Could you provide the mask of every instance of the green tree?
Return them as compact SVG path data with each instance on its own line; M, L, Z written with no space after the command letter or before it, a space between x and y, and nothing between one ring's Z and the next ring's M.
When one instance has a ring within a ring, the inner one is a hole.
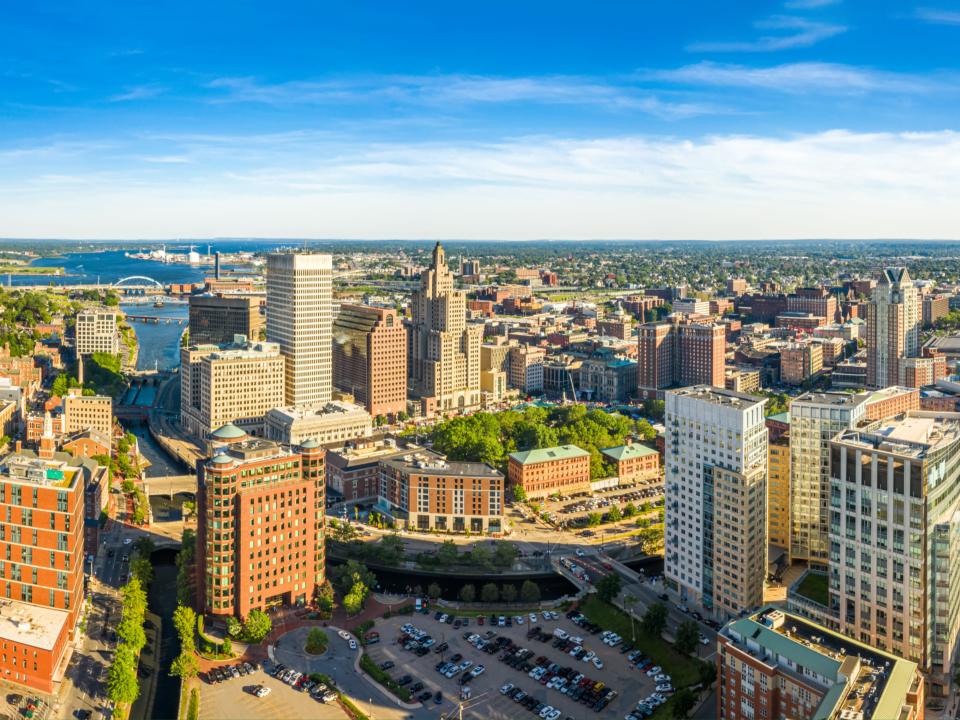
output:
M696 622L692 620L686 620L679 625L676 635L674 645L677 651L685 655L691 654L696 648L699 638L699 629Z
M661 400L654 400L646 400L643 404L643 410L646 415L653 418L658 421L662 421L664 419L665 409L665 403Z
M649 422L645 419L641 419L636 422L636 433L646 442L652 441L656 438L657 432Z
M123 613L137 614L142 616L145 612L147 605L146 594L139 579L135 575L120 589Z
M520 484L514 484L512 490L513 500L518 503L522 503L527 501L527 495L525 490Z
M243 635L246 640L250 642L257 643L262 642L270 632L272 628L272 622L269 616L259 609L252 609L243 622Z
M221 644L220 652L224 655L228 657L232 657L233 653L232 648L232 641L228 633L224 638Z
M129 704L134 702L139 695L140 690L136 672L136 655L130 647L124 644L119 644L116 649L113 660L108 671L107 680L107 695L115 703Z
M356 582L350 592L345 595L343 601L343 606L348 615L356 615L362 610L367 593L367 587L361 582Z
M600 525L602 521L602 514L599 512L590 512L587 517L587 526L592 528Z
M473 545L469 554L471 564L484 568L491 568L493 557L489 549L479 543Z
M520 590L520 597L523 602L528 603L536 603L540 601L541 595L540 589L538 585L530 580L525 580L522 584Z
M320 628L314 627L309 630L307 637L305 648L306 652L315 655L321 654L326 651L328 644L328 639L326 633Z
M511 603L515 601L517 597L517 589L515 585L511 583L504 583L500 589L500 599L507 603Z
M181 604L176 607L173 616L173 623L179 637L182 649L189 648L192 652L195 647L194 639L194 635L196 623L196 613L192 608Z
M130 570L131 574L139 578L142 585L147 586L152 582L153 576L153 569L151 564L147 557L136 556L130 562Z
M498 601L499 597L499 589L495 583L485 583L481 589L481 600L486 603L493 603Z
M698 674L700 682L706 687L712 684L716 678L716 667L715 663L707 661L701 661L698 665Z
M623 510L623 517L628 519L633 517L637 515L638 511L636 505L632 502L628 502L625 506Z
M450 566L456 564L458 557L458 552L456 544L451 540L445 540L437 551L436 556L437 562L444 566Z
M644 631L649 635L658 638L666 627L668 612L667 606L660 602L655 602L648 607L642 619L641 624Z
M465 584L460 590L459 594L460 600L466 603L470 603L474 602L476 595L476 587L472 584Z
M692 691L688 688L683 688L673 697L672 717L678 720L682 720L688 717L689 714L696 704L696 697Z
M170 675L186 679L194 677L199 673L199 660L194 652L183 649L181 651L171 664Z
M385 564L392 565L397 565L404 558L405 550L405 545L403 540L396 534L383 536L378 543L378 553L380 558Z
M435 582L431 582L427 589L427 593L428 597L435 600L441 597L442 591L440 586Z
M611 572L600 579L595 585L598 597L605 602L611 603L616 598L620 591L622 583L620 576L617 573Z
M607 520L610 522L616 522L622 519L623 515L618 506L614 504L607 513Z
M124 643L134 649L135 652L139 652L146 643L146 638L143 626L143 615L134 615L125 613L117 627L117 635Z
M498 567L503 568L507 568L511 567L517 556L517 550L514 544L504 541L499 541L494 545L493 563Z

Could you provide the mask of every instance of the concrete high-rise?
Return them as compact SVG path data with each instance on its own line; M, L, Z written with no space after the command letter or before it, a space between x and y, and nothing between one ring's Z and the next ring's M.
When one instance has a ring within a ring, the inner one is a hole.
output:
M246 295L202 294L189 296L189 337L191 345L232 343L236 335L243 335L254 341L259 340L263 322L260 310L260 298Z
M285 359L285 404L289 406L303 406L330 401L332 392L332 257L327 254L275 253L268 255L266 280L267 288L267 309L266 340L278 344Z
M333 382L339 390L352 394L356 403L363 405L371 416L395 416L406 409L407 385L407 347L406 330L394 309L390 308L359 305L342 305L333 325Z
M640 395L646 398L662 397L662 389L674 386L686 386L702 384L718 387L725 387L725 369L726 331L724 325L705 322L689 322L667 321L642 324L639 329L637 367L637 384Z
M830 607L838 621L840 631L859 641L916 662L929 678L933 695L943 696L949 688L953 673L952 662L960 628L960 544L957 540L960 528L960 414L911 411L894 420L844 432L831 442L830 547Z
M483 326L466 322L466 294L454 288L454 277L448 267L444 249L438 242L433 251L431 266L421 274L421 288L413 294L408 339L408 383L412 394L422 400L425 414L460 412L480 407L480 388L481 346L483 334Z
M921 304L918 292L905 267L891 267L882 271L867 308L867 385L874 388L905 384L901 378L901 360L919 356L919 333L921 322Z
M790 484L790 557L792 561L805 561L820 567L825 567L828 559L828 501L830 481L830 463L829 442L837 433L856 426L866 415L869 394L854 395L838 393L806 393L790 404Z
M766 522L767 431L763 411L766 399L702 385L667 392L665 418L665 576L667 584L680 594L682 600L697 605L719 620L731 617L762 604L767 553Z

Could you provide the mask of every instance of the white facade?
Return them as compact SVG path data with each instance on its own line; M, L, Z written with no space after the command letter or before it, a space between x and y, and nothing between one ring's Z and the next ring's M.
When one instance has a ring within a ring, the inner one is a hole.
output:
M267 439L293 446L301 445L308 440L314 440L320 444L339 443L370 436L372 432L372 416L363 408L354 404L335 401L308 407L284 407L271 409L265 416L265 431Z
M117 327L117 313L110 311L85 311L77 314L75 329L75 347L77 355L89 355L95 353L119 354L119 335Z
M767 434L763 409L765 399L708 386L695 386L666 392L665 483L665 577L678 591L683 599L696 603L709 612L714 613L714 577L718 558L748 551L749 547L731 548L715 547L714 542L720 538L714 513L714 482L728 482L731 474L755 484L760 483L759 491L765 495L767 452ZM750 518L754 536L747 542L760 546L765 559L766 543L762 501L757 509L762 517ZM728 472L715 472L716 467Z
M268 341L277 343L285 359L285 404L292 406L303 406L330 401L332 392L332 258L327 254L275 253L268 255L267 271L266 336Z

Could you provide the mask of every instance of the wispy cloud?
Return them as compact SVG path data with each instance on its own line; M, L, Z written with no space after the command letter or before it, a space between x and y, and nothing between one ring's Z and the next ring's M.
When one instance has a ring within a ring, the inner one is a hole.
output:
M785 8L801 10L810 9L815 9L832 5L837 4L843 0L787 0L785 3Z
M633 110L666 119L678 119L725 112L722 108L707 104L664 100L634 85L612 82L605 79L566 76L526 77L494 77L465 75L413 76L396 75L341 78L328 80L264 83L252 77L225 77L208 82L207 87L220 93L213 98L213 102L242 102L281 105L308 104L353 104L377 102L404 105L426 105L448 109L457 106L526 103L549 105L592 105L614 110Z
M960 25L960 11L955 11L924 7L915 9L915 17L922 21L935 24L956 25Z
M666 82L695 85L753 88L790 93L818 92L836 94L847 94L873 92L887 92L910 93L930 91L939 87L939 83L927 77L881 71L869 68L839 64L812 62L784 64L767 67L755 67L706 61L673 69L640 72L640 77Z
M765 34L753 40L745 41L700 42L689 45L687 49L693 52L770 52L809 47L827 39L846 32L846 26L814 21L794 16L778 15L754 23L754 27L760 30L782 31L777 34Z
M140 85L126 88L124 92L114 95L108 99L112 102L126 102L152 98L162 94L166 89L156 85Z

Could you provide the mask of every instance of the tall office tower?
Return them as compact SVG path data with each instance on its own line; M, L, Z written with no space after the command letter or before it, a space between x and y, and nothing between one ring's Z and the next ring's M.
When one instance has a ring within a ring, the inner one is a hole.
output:
M703 385L666 392L665 424L667 428L665 448L665 576L669 585L678 591L683 600L697 604L716 619L724 619L761 605L767 558L766 519L767 432L763 410L766 399Z
M411 303L411 318L408 337L408 381L412 394L423 401L425 414L462 411L477 407L480 402L480 349L483 333L482 325L466 323L466 294L455 289L453 276L448 267L444 250L438 242L434 248L431 266L421 274L421 288L414 293Z
M898 419L844 432L831 443L830 548L830 604L839 622L839 629L851 637L918 663L932 684L932 695L944 695L951 682L953 656L960 627L960 531L960 417L953 413L940 416L930 412L910 411Z
M904 266L883 269L867 309L867 385L871 387L883 387L902 384L900 376L900 360L919 356L919 333L921 318L921 309L918 291Z
M54 691L54 677L61 678L71 657L70 643L83 601L83 533L85 472L82 461L64 453L51 452L49 457L42 459L30 453L8 455L0 465L0 545L5 561L0 564L0 582L5 588L5 598L0 604L0 640L3 646L0 669L3 679L47 693Z
M189 338L192 345L231 343L236 335L243 335L254 341L259 340L263 322L260 310L260 298L251 296L202 294L189 296Z
M669 321L642 324L639 329L638 348L638 390L644 398L662 397L662 389L673 386L686 386L704 384L722 388L725 384L724 362L726 346L726 330L724 325L711 323Z
M199 600L204 612L212 615L246 617L251 610L312 602L316 588L324 582L324 522L325 488L324 451L315 443L307 442L295 452L266 439L246 439L222 448L213 458L197 463L198 491L198 552L197 575Z
M75 351L78 356L99 353L118 354L120 347L120 340L117 325L117 313L113 311L101 310L88 310L77 313L75 327Z
M789 435L785 433L777 438L769 437L768 444L767 516L768 540L769 545L782 550L787 563L789 563L791 519L790 510L790 462Z
M268 341L278 343L285 358L285 405L302 406L330 401L332 392L332 258L327 254L272 253L268 257L266 281L267 287L267 310L266 337Z
M407 347L406 330L394 309L360 305L342 305L333 325L333 381L337 388L353 395L357 403L363 405L371 416L395 416L406 408L407 378Z
M845 393L807 393L799 397L790 404L790 523L790 558L794 561L806 561L818 567L825 567L828 559L829 541L828 537L829 523L828 498L830 490L830 441L837 433L856 426L866 415L869 394L852 395Z

